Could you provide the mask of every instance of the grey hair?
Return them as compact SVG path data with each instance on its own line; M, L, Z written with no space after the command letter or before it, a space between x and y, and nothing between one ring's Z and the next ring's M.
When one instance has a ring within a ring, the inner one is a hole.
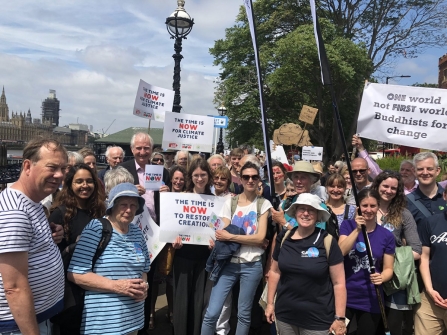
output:
M225 166L226 164L226 162L224 158L219 154L215 154L211 156L210 156L207 161L209 165L211 163L209 162L213 159L217 158L221 160L223 165Z
M119 146L108 146L105 153L105 156L108 158L110 154L110 150L116 148L121 150L121 157L124 157L125 154L123 148Z
M408 164L412 166L412 168L415 168L415 165L413 161L411 160L403 160L400 165L400 169L401 169L403 165Z
M84 158L80 153L72 151L68 151L67 156L68 156L68 160L69 162L71 158L73 158L75 162L74 164L80 164L84 163Z
M244 155L243 157L245 161L245 163L250 162L257 166L258 172L261 167L261 164L258 158L253 154L246 154L248 155Z
M136 132L132 137L130 143L130 147L133 149L135 146L135 141L137 137L141 137L149 140L151 149L152 149L153 145L153 140L151 136L147 133L143 132Z
M189 167L189 164L192 160L192 155L186 150L179 150L181 151L177 151L175 156L174 159L175 164L179 164L178 163L179 154L181 153L185 154L187 158L188 165Z
M156 155L161 156L164 160L164 156L163 153L159 152L153 152L150 159L152 160Z
M435 166L437 169L439 166L439 164L437 156L434 153L430 152L423 152L416 154L413 158L413 163L415 167L417 163L424 160L431 158L434 160Z
M106 195L108 195L111 189L117 185L123 183L128 182L133 184L134 183L134 179L131 173L125 168L121 166L117 166L116 168L108 170L105 174L104 178L105 190Z

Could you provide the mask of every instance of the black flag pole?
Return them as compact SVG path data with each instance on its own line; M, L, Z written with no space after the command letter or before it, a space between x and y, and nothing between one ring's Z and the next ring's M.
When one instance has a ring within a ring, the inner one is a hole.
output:
M262 123L263 137L265 149L268 177L270 184L270 189L271 197L273 201L273 206L276 210L279 205L276 198L274 184L272 168L272 163L270 146L268 132L267 118L267 114L265 110L263 88L263 81L262 77L260 61L259 56L259 49L257 45L257 37L256 30L254 13L252 0L244 0L245 7L251 35L254 49L259 91L260 100L260 104Z
M350 162L341 119L336 100L335 90L332 83L329 65L324 44L321 33L315 6L315 0L310 0L312 14L314 26L314 32L318 50L321 69L322 84L329 86L331 94L334 115L337 125L339 136L342 143L343 151L347 161L347 165L350 177L353 182L355 181ZM376 272L374 261L372 254L371 247L365 225L362 225L362 233L366 248L370 271L372 273ZM375 285L375 288L379 306L382 317L385 330L385 335L390 335L384 306L379 286ZM354 183L352 188L356 204L358 208L358 214L361 215L357 190Z

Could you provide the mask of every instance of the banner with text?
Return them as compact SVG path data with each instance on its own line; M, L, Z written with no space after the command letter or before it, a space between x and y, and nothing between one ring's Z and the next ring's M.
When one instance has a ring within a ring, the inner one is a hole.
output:
M170 113L165 113L165 120L163 134L162 147L168 149L183 150L207 152L212 152L212 148L214 127L214 118L206 116L188 114Z
M160 241L171 243L175 240L177 236L181 236L183 244L209 245L209 240L214 237L215 229L211 227L218 225L214 216L220 215L226 197L218 197L200 194L186 193L160 192Z
M447 131L447 90L440 89L367 83L365 86L357 126L357 131L361 137L402 145L442 151L447 151L447 142L445 138Z
M172 111L174 96L175 92L169 89L166 89L149 84L140 79L140 81L134 105L133 114L140 117L157 121L164 122L166 111L170 112Z
M142 231L146 241L147 246L149 253L151 264L161 250L162 250L166 243L164 242L160 242L159 237L159 233L160 227L154 222L149 213L147 206L144 206L144 212L139 215L135 217L132 223L138 226Z
M311 161L322 161L323 153L323 147L307 146L303 146L302 149L302 153L301 158L302 160Z
M145 165L145 173L144 177L145 185L144 185L146 190L149 190L158 191L163 184L163 172L164 166L162 165Z

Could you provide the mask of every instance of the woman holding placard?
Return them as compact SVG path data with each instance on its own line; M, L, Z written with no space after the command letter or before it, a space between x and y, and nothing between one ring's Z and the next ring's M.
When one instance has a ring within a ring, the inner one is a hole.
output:
M173 319L174 333L177 335L199 335L202 321L202 317L206 276L205 268L207 259L209 255L209 247L201 245L182 244L182 240L179 236L173 244L176 251L173 264L174 291L173 308L174 317ZM199 158L191 161L187 176L187 183L186 192L189 193L212 195L210 188L213 179L209 166L206 160Z
M248 334L251 320L251 309L256 289L263 273L261 257L264 251L263 247L267 228L267 221L269 210L272 206L268 200L257 196L257 186L260 179L259 170L255 164L248 162L240 170L241 181L244 189L243 193L226 201L222 211L222 218L226 227L231 224L243 229L247 233L243 235L234 235L225 230L216 230L216 240L240 243L240 248L225 265L220 272L212 290L210 300L202 326L202 335L213 335L215 331L217 322L226 298L234 284L238 281L240 282L240 290L238 302L238 321L236 335Z

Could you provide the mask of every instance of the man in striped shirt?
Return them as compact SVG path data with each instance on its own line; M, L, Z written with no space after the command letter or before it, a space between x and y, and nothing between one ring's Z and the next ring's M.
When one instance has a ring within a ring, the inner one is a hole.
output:
M18 181L9 188L0 193L0 333L40 335L45 334L51 334L49 319L63 309L64 275L62 260L58 248L52 239L52 232L40 201L57 189L62 181L67 161L67 153L64 147L57 141L50 139L37 139L28 143L23 152L22 170Z

